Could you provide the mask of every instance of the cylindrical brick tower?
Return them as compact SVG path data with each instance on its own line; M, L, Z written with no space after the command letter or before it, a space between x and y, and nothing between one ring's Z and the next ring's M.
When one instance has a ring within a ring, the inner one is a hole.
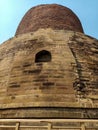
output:
M55 4L45 5L41 5L31 8L26 14L20 23L16 32L15 37L7 41L0 45L0 110L0 123L6 126L10 126L10 130L13 130L14 126L12 126L16 123L16 130L41 130L64 129L73 130L77 129L86 130L96 130L98 127L98 77L98 40L95 39L84 34L83 31L82 26L77 16L69 9L63 6ZM0 130L6 130L2 127Z

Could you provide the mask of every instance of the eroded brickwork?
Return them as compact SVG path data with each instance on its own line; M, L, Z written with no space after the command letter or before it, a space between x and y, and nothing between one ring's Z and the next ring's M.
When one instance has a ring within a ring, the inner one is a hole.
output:
M46 5L41 5L31 8L25 15L19 25L16 32L16 35L22 34L38 30L40 28L49 28L61 30L72 30L78 32L82 32L83 34L83 29L80 21L76 15L77 14L75 14L68 8L60 5L54 4L44 4Z
M80 33L76 33L72 31L68 31L47 29L42 29L34 33L24 34L7 41L0 46L0 91L0 95L2 95L0 98L0 108L1 108L0 112L1 118L8 117L38 117L46 117L51 118L49 117L71 118L98 118L98 114L97 110L98 104L98 95L97 91L98 81L97 69L98 55L97 51L98 45L98 40L94 39ZM49 51L51 54L51 62L35 62L36 54L43 50ZM34 110L35 107L44 107L38 109ZM26 108L32 108L26 112ZM2 110L6 109L6 111ZM48 109L53 108L55 109Z
M63 6L55 4L48 5L42 5L31 8L25 15L20 23L16 32L15 37L12 38L0 45L0 130L25 130L40 130L47 130L57 129L70 130L97 130L98 128L98 40L83 34L83 29L79 20L77 16L69 9Z

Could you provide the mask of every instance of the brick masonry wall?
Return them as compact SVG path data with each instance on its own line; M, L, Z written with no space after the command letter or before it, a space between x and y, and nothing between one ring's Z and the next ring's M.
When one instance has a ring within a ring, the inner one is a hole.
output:
M18 27L16 31L16 34L14 35L18 35L30 32L36 31L40 28L44 29L49 28L60 30L72 30L78 32L82 32L83 34L83 29L80 21L74 12L73 12L68 8L60 5L54 4L47 4L43 5L39 5L32 8L25 14Z
M1 94L0 101L0 109L15 108L40 107L48 107L46 108L52 107L75 108L98 108L98 94L97 90L98 82L98 66L97 68L98 62L98 41L81 33L76 33L72 31L68 31L47 29L40 29L34 33L30 33L17 36L7 41L0 46L0 96ZM52 58L50 62L40 62L36 63L35 60L36 54L43 50L45 50L51 53ZM98 115L95 111L95 118ZM68 115L71 116L71 114ZM81 117L82 119L82 114Z

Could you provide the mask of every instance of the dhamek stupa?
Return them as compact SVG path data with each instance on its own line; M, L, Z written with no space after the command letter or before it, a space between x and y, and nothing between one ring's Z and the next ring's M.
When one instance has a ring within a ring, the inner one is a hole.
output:
M41 5L31 8L25 15L21 21L16 31L15 36L7 41L0 45L0 124L0 130L8 130L10 127L10 130L54 130L62 130L97 130L98 128L98 63L98 40L84 34L82 26L80 21L76 15L72 11L66 7L60 5L54 4L48 4L44 5Z

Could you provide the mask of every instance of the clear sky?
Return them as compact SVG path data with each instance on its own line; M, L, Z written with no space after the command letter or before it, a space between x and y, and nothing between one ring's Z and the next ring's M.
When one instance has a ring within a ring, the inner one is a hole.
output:
M85 34L89 35L98 39L98 0L0 0L0 43L1 43L14 36L15 33L18 25L20 21L24 15L30 8L39 4L50 4L55 3L63 5L71 9L79 18L82 24Z

